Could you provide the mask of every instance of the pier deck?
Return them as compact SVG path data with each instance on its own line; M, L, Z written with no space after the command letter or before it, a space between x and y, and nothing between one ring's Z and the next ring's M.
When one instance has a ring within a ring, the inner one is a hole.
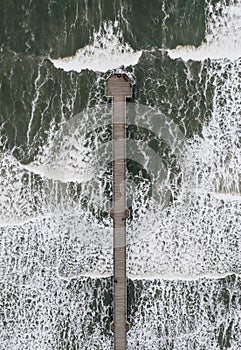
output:
M112 98L113 108L112 118L113 130L113 206L110 212L113 221L114 241L114 323L113 325L115 350L126 350L126 331L128 327L126 316L127 312L126 283L126 219L128 216L128 210L126 206L126 133L125 124L126 126L126 98L132 96L131 80L125 74L116 74L110 76L106 82L106 96Z

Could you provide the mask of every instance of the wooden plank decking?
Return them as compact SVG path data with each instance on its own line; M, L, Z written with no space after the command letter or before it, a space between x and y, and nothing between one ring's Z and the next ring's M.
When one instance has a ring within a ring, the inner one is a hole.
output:
M112 98L113 104L113 118L112 122L113 126L113 207L109 213L113 219L114 241L114 322L113 326L114 332L114 342L115 350L125 350L126 348L127 310L126 291L126 219L128 216L128 210L126 207L126 186L125 182L126 164L126 132L125 128L126 122L126 97L132 97L131 80L124 74L116 74L109 77L106 82L106 96Z

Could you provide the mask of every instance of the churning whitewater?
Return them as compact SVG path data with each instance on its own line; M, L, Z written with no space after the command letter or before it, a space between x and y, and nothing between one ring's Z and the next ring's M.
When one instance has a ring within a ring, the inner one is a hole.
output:
M104 22L103 27L99 29L99 31L93 35L93 44L85 46L84 48L78 50L74 56L56 59L50 59L56 68L61 68L67 71L72 71L80 72L85 69L102 72L104 72L121 67L121 66L126 67L132 65L136 65L142 53L140 50L136 52L131 48L129 44L123 42L123 33L118 29L115 35L114 29L118 27L118 20L113 23Z

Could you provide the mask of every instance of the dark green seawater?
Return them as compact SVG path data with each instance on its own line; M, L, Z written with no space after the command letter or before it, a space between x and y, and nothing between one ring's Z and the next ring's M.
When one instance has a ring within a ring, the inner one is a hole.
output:
M105 80L111 73L125 71L133 80L133 98L127 105L127 176L128 204L131 212L127 229L128 316L132 326L127 335L127 350L237 350L241 348L241 327L240 200L241 64L241 0L149 0L40 0L1 0L0 8L0 239L0 350L35 350L113 349L113 335L109 329L113 314L112 265L112 223L108 215L112 199L111 134L111 104L105 97ZM136 52L141 52L133 65L128 63ZM79 49L76 64L66 69ZM112 68L103 69L103 63Z

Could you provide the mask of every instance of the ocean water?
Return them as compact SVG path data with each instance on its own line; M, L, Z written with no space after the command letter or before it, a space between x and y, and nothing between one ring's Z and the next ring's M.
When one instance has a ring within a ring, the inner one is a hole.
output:
M239 350L241 346L241 176L241 0L149 1L103 0L51 1L11 0L0 3L0 36L1 40L0 69L0 294L0 349L17 350L113 349L113 335L109 328L113 313L112 266L112 222L107 213L112 206L111 104L105 97L105 79L113 72L126 71L133 80L133 99L127 103L127 180L128 204L131 214L127 222L128 318L132 325L127 335L127 350L142 350Z

